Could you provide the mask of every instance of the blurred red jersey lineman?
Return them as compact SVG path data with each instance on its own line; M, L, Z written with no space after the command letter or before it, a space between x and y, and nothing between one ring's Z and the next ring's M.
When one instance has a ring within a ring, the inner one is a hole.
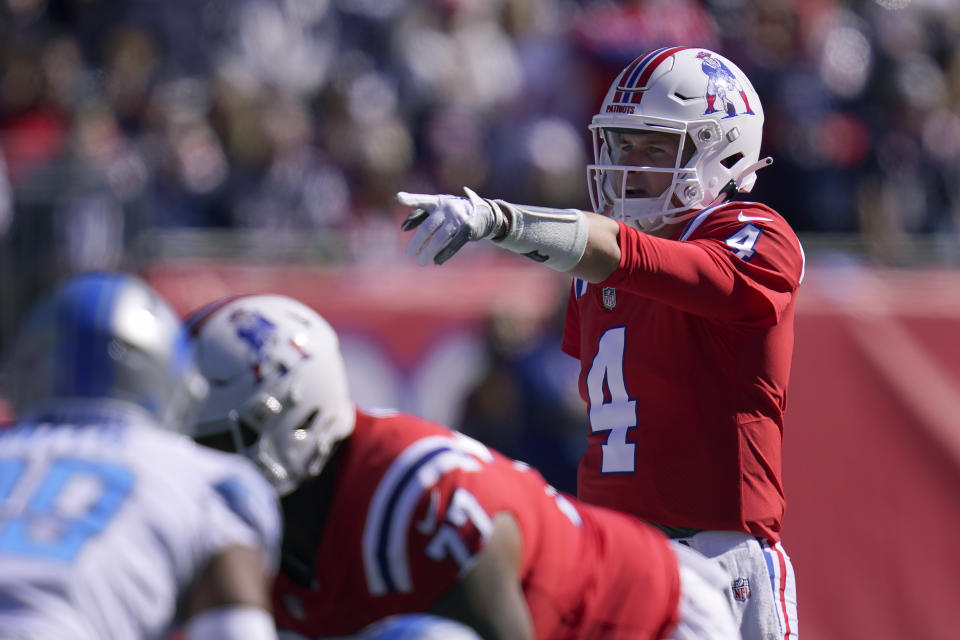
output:
M484 638L503 640L581 638L636 640L660 638L739 638L730 609L722 594L723 573L698 554L670 542L660 531L628 515L580 503L558 493L534 470L454 431L411 415L358 411L351 400L336 334L320 316L302 304L279 295L227 299L195 314L191 320L201 369L211 379L211 392L197 425L198 442L246 454L281 493L284 524L282 567L274 589L274 611L278 628L311 637L355 634L374 622L402 612L428 612L466 624Z

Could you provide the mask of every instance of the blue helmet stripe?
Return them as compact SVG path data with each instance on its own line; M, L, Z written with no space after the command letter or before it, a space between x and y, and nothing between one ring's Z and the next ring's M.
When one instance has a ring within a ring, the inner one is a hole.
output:
M73 299L76 295L76 286L66 289L64 293L59 299L57 307L52 310L54 315L52 325L49 329L57 340L54 352L56 356L52 366L54 378L53 385L51 392L53 396L71 395L75 385L76 376L81 360L79 350L81 341L79 337L79 326L74 321L74 304Z
M129 281L118 277L105 278L103 291L98 309L97 327L109 327L109 332L98 334L100 338L99 353L105 368L104 375L100 380L100 385L96 391L100 396L115 388L117 370L113 364L113 360L108 351L109 344L118 333L113 325L115 310L118 306L118 301L122 292L129 288Z
M90 363L92 369L88 375L82 375L77 386L78 392L83 396L102 395L113 389L114 377L114 368L108 352L109 343L113 338L112 315L121 285L120 279L104 277L93 283L92 290L88 290L82 308L85 314L89 308L92 312L92 323L89 336L83 336L82 355L80 362Z
M622 84L623 87L628 88L633 88L638 77L653 58L667 49L669 47L665 47L649 52L641 62L641 63L637 65L627 81Z
M104 275L82 280L67 291L57 312L57 325L56 332L60 340L57 351L59 362L57 369L57 380L54 391L55 395L82 396L88 397L107 393L113 388L114 370L108 351L109 344L112 339L111 317L123 282L121 278Z
M170 362L170 367L167 373L170 379L176 378L183 374L184 370L193 362L195 348L189 332L184 325L177 333L174 338L173 350Z

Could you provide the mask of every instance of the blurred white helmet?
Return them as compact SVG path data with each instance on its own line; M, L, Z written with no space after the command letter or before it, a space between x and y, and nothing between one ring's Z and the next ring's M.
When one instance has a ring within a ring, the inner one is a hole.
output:
M336 443L352 434L356 411L351 399L337 335L330 325L313 310L293 299L272 294L224 299L194 313L188 321L195 338L199 367L210 382L210 394L200 412L196 428L196 440L208 446L241 453L254 460L281 496L290 493L307 478L320 474Z
M589 127L593 140L595 163L586 167L593 210L633 224L645 232L694 216L701 209L723 201L735 192L747 192L752 189L758 169L771 163L772 159L759 160L764 115L760 100L746 75L731 61L709 50L692 47L672 47L654 50L639 57L623 70L612 84L597 114ZM678 135L680 145L672 168L620 165L610 137L620 133L658 132ZM652 171L671 174L671 183L662 194L646 197L629 197L627 191L627 173L639 171ZM690 144L694 149L688 160L683 162L684 155L690 153Z
M64 402L103 404L104 400L132 403L152 414L162 426L175 431L188 431L193 425L194 413L206 394L207 386L194 361L193 348L184 325L165 300L141 280L131 275L115 273L91 273L70 277L40 303L27 319L14 345L6 369L10 400L21 418L42 418L42 413Z

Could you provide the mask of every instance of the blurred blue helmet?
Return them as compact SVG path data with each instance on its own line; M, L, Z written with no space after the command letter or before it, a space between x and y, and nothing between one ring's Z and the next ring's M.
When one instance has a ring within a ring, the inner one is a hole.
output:
M354 640L481 640L480 636L469 627L461 623L448 619L428 614L401 614L386 618L366 628L360 633L353 637Z
M11 403L20 416L47 408L51 402L115 400L135 404L153 415L165 428L186 432L192 427L195 410L206 395L207 385L195 363L193 347L183 323L163 298L138 278L124 274L98 273L71 277L39 304L24 323L7 364Z

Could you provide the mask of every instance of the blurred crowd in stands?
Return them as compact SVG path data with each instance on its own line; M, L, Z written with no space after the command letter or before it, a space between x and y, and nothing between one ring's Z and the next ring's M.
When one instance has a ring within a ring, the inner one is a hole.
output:
M390 262L403 259L395 191L460 193L465 184L486 195L523 203L589 208L585 164L593 158L586 127L611 81L627 62L655 46L687 44L719 50L745 69L763 100L766 116L764 151L776 161L760 174L753 196L781 211L800 234L852 234L870 246L869 260L904 263L903 243L924 237L927 261L960 264L960 3L956 0L263 0L0 0L0 289L7 311L0 315L0 345L9 333L17 310L64 273L97 268L129 268L145 231L183 228L249 231L265 244L286 239L330 241L338 260ZM505 452L539 449L511 439L548 437L561 422L582 429L582 410L567 378L553 386L539 373L565 371L554 333L517 350L503 324L490 319L490 371L466 401L462 428L482 434ZM549 415L542 430L504 429L502 416ZM543 401L528 412L507 402L510 390ZM534 460L552 478L570 478L568 473L547 468L554 459ZM570 450L571 469L580 451Z
M748 72L766 108L765 150L776 162L761 173L754 195L784 213L798 232L862 233L875 242L877 259L898 260L883 249L912 234L927 234L941 258L956 262L960 235L960 3L952 0L121 0L0 0L0 237L5 246L2 270L47 283L53 274L122 265L144 230L178 228L242 229L303 238L335 234L347 260L391 260L400 252L393 196L396 190L459 193L463 185L512 201L589 208L584 167L591 153L586 127L609 82L625 64L644 51L666 44L694 44L722 51Z

